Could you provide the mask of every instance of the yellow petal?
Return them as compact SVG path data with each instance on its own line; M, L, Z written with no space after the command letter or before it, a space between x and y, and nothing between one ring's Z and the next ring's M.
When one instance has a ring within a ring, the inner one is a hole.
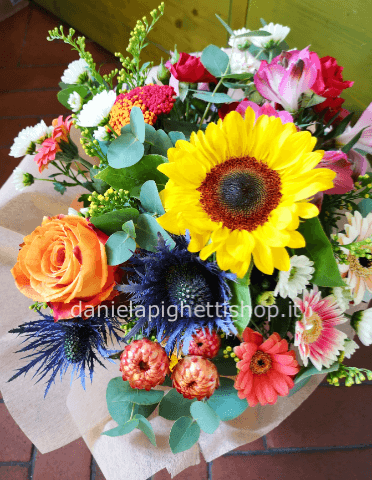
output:
M274 267L282 271L289 271L290 267L290 257L286 249L284 248L272 248L272 253L273 257Z
M274 270L273 260L271 248L267 245L262 242L254 235L256 240L256 244L253 253L253 257L255 265L259 270L268 275L272 275Z
M304 237L297 231L293 231L291 232L290 233L290 239L288 243L288 247L291 248L301 248L305 247L306 243Z
M301 202L296 204L297 206L297 214L302 218L311 218L315 217L319 214L319 210L314 204L306 202Z

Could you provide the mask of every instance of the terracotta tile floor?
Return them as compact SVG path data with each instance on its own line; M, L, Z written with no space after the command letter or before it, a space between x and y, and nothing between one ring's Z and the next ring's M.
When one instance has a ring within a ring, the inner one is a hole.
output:
M286 422L263 438L239 448L208 464L204 461L199 465L188 469L177 476L175 480L220 480L224 479L247 480L290 480L294 477L300 480L314 479L327 480L372 479L372 412L371 408L372 384L368 383L350 388L321 385ZM76 57L65 44L46 42L47 31L61 23L57 18L33 4L1 23L0 31L1 47L0 56L0 159L2 167L0 171L1 186L20 161L8 155L13 139L23 127L36 124L43 118L48 125L57 115L68 113L57 101L58 82L66 66ZM41 455L22 432L13 420L0 396L0 480L105 480L82 439L49 454ZM105 63L104 69L110 70L116 60L114 56L93 42L88 43L97 63ZM361 347L352 360L352 365L372 368L371 348ZM153 480L163 480L171 478L165 469L154 476Z

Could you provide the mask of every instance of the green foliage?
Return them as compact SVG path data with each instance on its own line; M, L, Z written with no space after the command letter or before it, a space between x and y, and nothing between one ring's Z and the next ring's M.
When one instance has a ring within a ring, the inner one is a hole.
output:
M140 422L138 418L133 418L124 424L107 431L101 433L104 435L112 437L121 436L127 434L131 432L136 428L138 427Z
M159 415L166 419L175 421L181 417L185 417L190 416L190 405L197 400L193 399L194 400L184 398L182 394L178 393L176 389L172 389L164 396L159 405Z
M128 233L124 231L119 231L112 234L107 241L105 245L106 252L107 256L107 261L108 265L115 266L123 263L130 259L133 254L136 248L136 243L134 239L130 237Z
M136 138L139 142L144 143L145 139L145 124L143 114L140 108L135 106L131 108L130 117L130 128L132 133Z
M170 433L169 440L169 444L171 449L174 454L190 449L198 440L200 435L200 428L197 423L194 422L192 418L188 417L180 417L173 425Z
M71 85L57 93L57 97L60 103L65 107L70 110L71 108L68 102L68 100L71 94L75 92L77 93L83 98L88 94L88 90L85 86Z
M142 187L140 193L140 199L142 207L148 212L153 214L162 215L166 213L161 202L156 184L153 180L148 180L150 181L145 182Z
M158 232L162 235L164 239L171 249L174 248L175 244L174 240L170 236L160 225L155 218L150 215L146 214L141 214L138 218L137 222L136 231L136 239L139 246L144 249L150 251L156 251L156 247L158 242Z
M139 414L135 414L133 419L138 421L137 429L138 427L148 438L152 444L156 447L156 441L155 436L152 425L151 424L145 417Z
M151 154L162 155L163 157L167 157L167 153L168 149L173 147L173 146L172 142L168 136L163 130L159 129L160 130L156 130L156 134L153 138L152 142L153 144L151 147Z
M218 427L220 422L220 418L207 402L197 401L192 403L190 407L190 412L192 416L199 426L205 433L212 434L215 432Z
M224 358L222 351L216 356L218 357L213 358L212 362L216 365L219 375L229 376L233 376L237 374L237 370L236 363L233 358L229 356L229 358Z
M290 391L288 395L289 398L300 390L310 381L311 377L311 376L304 378L294 385L294 386Z
M204 93L195 93L192 98L196 98L206 102L208 102L216 104L221 104L230 103L234 101L229 95L222 93L215 93L208 92Z
M131 220L135 220L138 218L139 214L138 210L129 207L126 208L109 212L96 217L91 217L91 223L95 226L100 230L109 235L121 230L123 224Z
M121 405L130 402L140 405L151 405L159 403L163 396L164 392L156 390L145 391L147 390L134 389L130 387L129 382L123 381L121 377L117 377L110 380L107 389L106 398L111 400L109 401Z
M308 377L310 377L314 375L322 375L329 372L333 372L338 370L339 368L339 364L336 360L336 362L332 364L330 368L323 368L319 371L316 367L311 364L310 364L306 367L302 367L300 371L296 376L294 381L295 385L301 382Z
M372 212L372 200L371 198L368 198L364 199L359 203L357 207L362 216L365 217L370 213Z
M116 169L126 168L134 165L140 161L144 154L144 146L133 133L129 132L122 134L111 143L107 152L107 159L110 166Z
M336 287L345 285L341 277L333 252L331 244L325 234L318 218L316 217L307 220L300 224L298 231L304 236L306 243L305 248L296 250L296 254L299 255L303 254L309 257L314 263L315 272L312 279L312 283L325 287Z
M362 135L365 129L369 127L365 127L352 138L347 144L342 147L341 151L347 154L358 141Z
M270 318L270 333L277 332L283 339L286 335L290 328L291 324L293 324L297 321L296 312L296 308L293 302L290 298L283 298L277 295L275 304L271 307L273 310L273 314ZM278 314L274 314L274 311L278 312Z
M229 59L228 55L215 45L209 45L203 50L201 58L201 62L204 66L210 73L216 77L221 77L228 73L229 73Z
M222 421L232 420L242 414L248 406L246 399L239 399L237 390L234 387L234 380L220 376L220 386L207 401L207 403L215 412Z
M178 140L186 140L184 133L175 131L172 131L168 133L168 135L172 142L172 143L174 147L177 141Z
M237 329L240 335L248 325L252 314L252 305L250 291L248 284L250 275L250 271L249 269L245 276L241 279L237 278L236 281L228 282L232 293L232 297L230 303L232 310L234 320L234 324Z
M57 182L53 182L54 188L56 191L63 195L66 190L66 186L63 185L63 183L56 181Z

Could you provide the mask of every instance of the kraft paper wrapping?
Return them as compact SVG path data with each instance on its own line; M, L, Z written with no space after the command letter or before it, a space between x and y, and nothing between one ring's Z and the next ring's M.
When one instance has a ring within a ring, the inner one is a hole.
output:
M104 431L117 425L110 417L106 406L105 393L109 380L120 375L118 364L106 363L106 369L100 366L96 368L93 384L88 381L84 392L78 379L70 383L70 376L66 374L61 382L58 377L44 400L45 382L36 383L31 372L7 384L15 369L23 365L22 354L14 354L20 345L21 337L6 332L22 323L37 318L28 308L32 301L24 297L16 288L10 270L16 262L19 247L24 235L31 233L41 222L44 215L67 214L68 207L81 191L78 187L71 188L62 196L54 190L51 182L37 182L23 192L16 192L10 178L0 190L0 290L1 294L0 321L0 388L5 402L11 414L20 427L42 454L61 447L82 436L90 449L107 480L144 480L165 467L173 476L190 466L199 464L201 452L206 460L210 461L237 447L253 441L269 432L289 416L315 389L324 377L318 375L313 377L304 388L289 398L280 398L274 406L260 406L249 408L235 420L221 423L217 431L212 436L202 432L198 444L188 451L173 455L168 444L168 436L173 423L153 414L151 422L155 432L158 447L154 448L142 432L134 431L125 436L112 438L100 435ZM37 166L29 155L20 164L21 169L38 176ZM345 330L351 336L351 330L348 326ZM51 166L47 174L54 173Z

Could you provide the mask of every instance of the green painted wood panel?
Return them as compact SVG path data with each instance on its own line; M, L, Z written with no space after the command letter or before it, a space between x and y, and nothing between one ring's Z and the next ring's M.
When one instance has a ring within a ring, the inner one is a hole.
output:
M335 57L340 65L344 66L344 80L354 80L354 86L344 92L342 96L345 100L344 107L360 114L372 100L372 27L372 0L313 0L309 1L295 0L250 0L247 19L247 28L254 29L261 27L260 18L264 18L267 23L272 22L290 26L291 31L287 39L290 46L300 49L308 45L322 57L328 55Z

